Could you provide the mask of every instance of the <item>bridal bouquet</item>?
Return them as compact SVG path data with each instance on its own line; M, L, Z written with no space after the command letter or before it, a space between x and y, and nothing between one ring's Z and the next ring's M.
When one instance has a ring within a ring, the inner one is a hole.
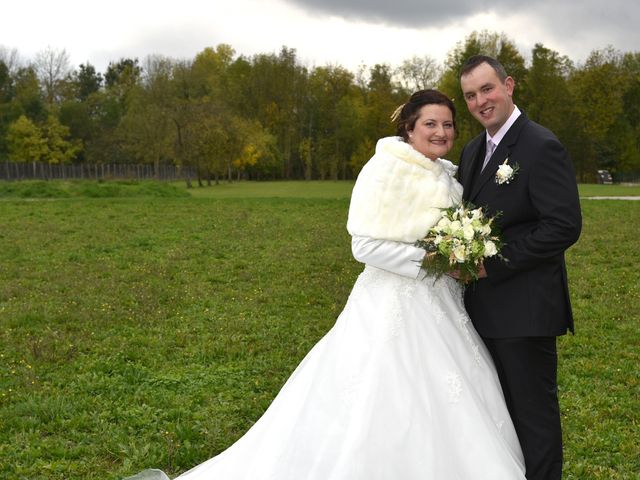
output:
M486 258L498 255L502 246L496 225L494 223L495 217L487 218L481 208L477 208L469 203L463 204L456 207L451 207L442 211L441 217L437 224L429 230L424 238L416 242L416 246L423 248L428 252L422 264L426 269L438 275L456 270L460 272L462 279L477 279L479 265Z

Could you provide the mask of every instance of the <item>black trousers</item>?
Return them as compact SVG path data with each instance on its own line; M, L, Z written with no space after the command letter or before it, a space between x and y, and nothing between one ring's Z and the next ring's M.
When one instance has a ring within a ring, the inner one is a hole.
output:
M483 338L494 360L504 393L508 409L514 424L524 455L526 467L526 479L531 480L560 480L562 476L562 436L560 414L557 391L557 353L555 337L524 337L497 339Z

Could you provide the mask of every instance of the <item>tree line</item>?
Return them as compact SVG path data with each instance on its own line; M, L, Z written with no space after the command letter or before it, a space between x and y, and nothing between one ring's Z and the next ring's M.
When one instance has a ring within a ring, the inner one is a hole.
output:
M457 107L458 141L449 156L455 162L464 143L483 129L468 113L459 85L458 72L465 59L474 54L489 54L499 59L516 82L515 102L529 117L553 130L570 151L579 181L594 181L597 169L606 169L619 176L640 171L640 52L622 53L610 47L593 51L582 65L538 43L527 60L506 35L486 31L473 33L452 48L441 66L429 55L402 60L397 67L381 63L352 72L336 64L309 68L298 61L295 50L284 46L278 53L242 55L226 44L205 48L192 59L175 59L151 54L142 61L126 57L110 63L103 74L87 63L71 69L67 51L47 48L29 62L21 61L18 51L0 47L0 162L43 162L49 164L147 164L158 170L161 165L173 165L195 174L187 183L240 179L353 179L373 152L377 138L395 134L389 115L417 89L438 88L453 98Z

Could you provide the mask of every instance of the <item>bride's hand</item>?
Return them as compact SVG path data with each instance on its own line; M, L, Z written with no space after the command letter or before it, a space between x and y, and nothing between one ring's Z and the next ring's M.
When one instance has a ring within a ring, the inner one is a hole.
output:
M447 275L457 280L460 280L461 278L461 274L460 270L454 270L447 272Z
M453 270L447 273L447 274L453 278L459 281L463 281L464 283L468 283L472 280L468 276L464 274L459 270ZM477 275L477 279L487 278L487 273L483 263L480 263L478 269Z

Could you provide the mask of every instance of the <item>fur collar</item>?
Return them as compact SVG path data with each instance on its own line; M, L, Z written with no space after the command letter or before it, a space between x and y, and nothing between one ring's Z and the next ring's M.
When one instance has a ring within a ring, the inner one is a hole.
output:
M441 209L461 203L462 186L453 178L458 167L447 160L439 159L433 161L418 152L399 137L386 137L378 141L375 154L362 169L354 186L350 205L347 229L351 235L368 236L374 238L412 243L425 235L429 228L437 222L440 216Z

